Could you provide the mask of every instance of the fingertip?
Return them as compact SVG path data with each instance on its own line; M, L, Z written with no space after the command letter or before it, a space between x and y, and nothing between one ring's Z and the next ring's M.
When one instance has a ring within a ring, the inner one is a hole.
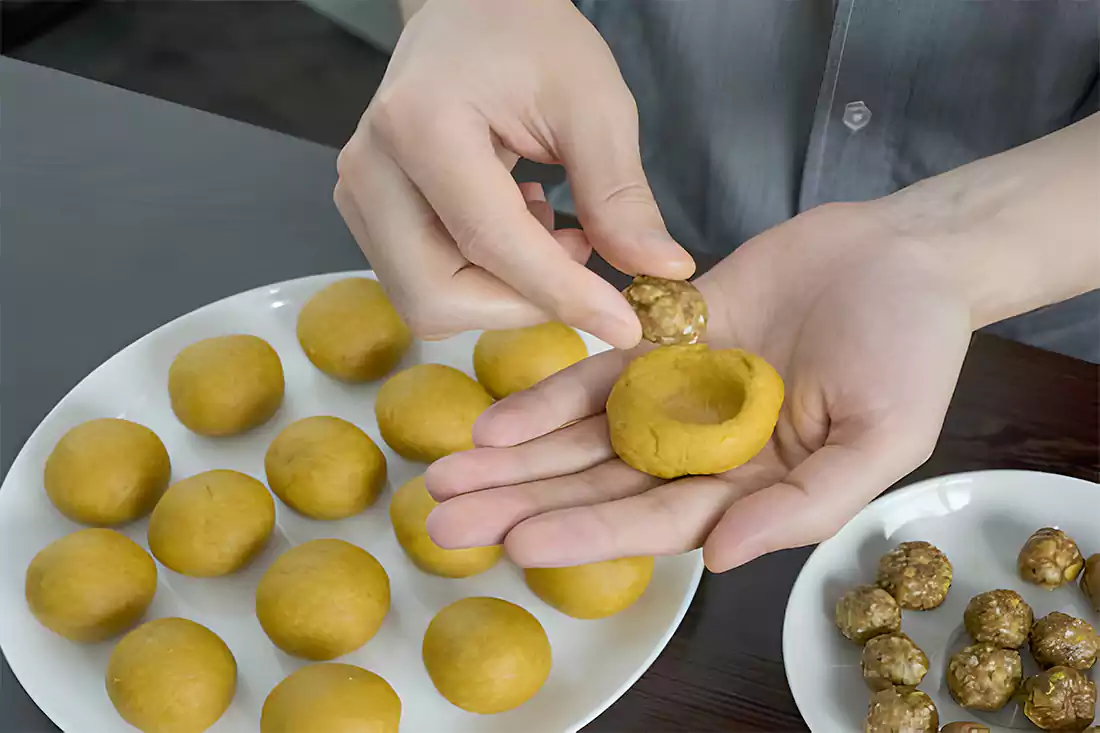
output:
M516 398L509 396L486 409L477 419L473 427L473 441L476 447L490 447L499 448L510 447L526 441L524 429L524 411L520 408L515 407Z
M445 501L430 512L426 522L426 529L430 539L442 549L460 549L469 546L463 543L463 533L452 519L450 508Z
M456 460L460 463L461 459L456 458L462 454L454 454L439 459L428 466L424 474L425 487L435 501L442 502L459 493L461 489L455 484L461 481L462 471L453 470Z
M723 573L741 566L767 553L762 546L753 541L743 542L729 541L717 529L706 540L703 547L703 558L705 567L712 573Z

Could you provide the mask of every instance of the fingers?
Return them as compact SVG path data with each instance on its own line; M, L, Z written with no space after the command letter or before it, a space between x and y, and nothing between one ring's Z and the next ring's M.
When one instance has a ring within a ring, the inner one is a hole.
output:
M458 495L495 487L508 486L577 473L613 458L614 454L609 441L607 423L603 415L596 415L532 441L508 448L478 448L444 457L429 466L425 475L428 490L437 501L444 501Z
M553 375L532 388L509 396L485 410L474 425L473 438L475 445L487 447L503 447L514 446L547 434L573 421L603 412L608 395L618 376L637 352L612 350L597 354Z
M458 496L443 503L432 512L427 525L429 534L438 545L445 548L459 548L499 544L516 524L532 516L559 509L597 504L639 494L661 484L661 480L636 471L617 459L605 462L580 473L517 485L484 490Z
M529 213L536 218L543 227L547 229L569 257L577 263L584 265L591 256L592 248L583 232L578 229L565 229L554 231L555 212L547 201L544 189L541 183L535 182L518 183L519 189L525 200Z

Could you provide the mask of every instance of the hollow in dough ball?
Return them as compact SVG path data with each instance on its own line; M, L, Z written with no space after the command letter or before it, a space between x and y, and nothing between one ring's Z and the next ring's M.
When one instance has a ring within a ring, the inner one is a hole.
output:
M529 568L524 571L526 582L530 589L546 603L569 616L580 619L600 619L616 614L632 605L642 596L650 581L654 567L654 559L650 555L618 559L560 568Z
M379 379L393 369L407 351L412 339L411 332L392 305L379 283L371 279L355 277L337 281L318 292L302 307L297 322L297 335L303 350L312 363L323 372L339 380L355 383Z
M477 417L493 403L492 398L479 383L457 369L437 364L423 364L406 369L387 380L378 392L375 405L376 415L382 437L393 450L408 460L430 463L449 454L474 448L472 430Z
M288 676L272 689L263 705L259 733L398 733L402 702L391 686L380 676L354 665L338 663L317 663L300 668Z
M25 596L31 612L43 626L68 639L79 642L98 642L122 632L138 621L154 598L157 582L157 570L152 558L139 545L112 529L91 528L78 531L54 541L36 555L27 569L25 580Z
M501 399L513 393L527 389L553 374L587 357L587 348L576 331L560 322L549 322L524 328L485 331L479 338L474 349L473 362L477 379L494 398Z
M299 420L286 427L270 445L265 457L265 470L271 490L292 509L308 517L321 520L346 518L358 513L372 504L385 484L387 472L385 456L368 435L351 423L336 417L318 416Z
M170 486L158 503L149 521L148 540L153 555L168 568L184 575L199 577L225 576L244 566L264 548L274 528L275 516L274 501L264 485L250 476L231 470L211 470L182 480Z
M263 629L274 644L288 654L316 661L328 661L359 648L375 635L388 612L390 601L389 579L384 569L373 556L355 545L336 539L318 539L293 547L275 560L260 580L256 593L256 614Z
M98 526L114 526L140 518L150 512L169 483L171 471L169 456L163 444L156 434L142 425L122 419L104 418L87 421L71 429L60 439L47 459L44 474L45 490L52 503L68 518L79 523Z
M285 386L282 366L276 351L265 341L252 335L228 335L203 340L190 345L179 352L169 370L168 387L172 408L178 419L193 432L206 436L227 436L244 432L265 422L275 414L282 402Z

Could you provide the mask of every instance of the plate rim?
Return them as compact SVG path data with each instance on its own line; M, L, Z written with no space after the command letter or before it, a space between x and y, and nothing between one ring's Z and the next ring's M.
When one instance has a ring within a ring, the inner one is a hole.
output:
M156 334L231 300L286 286L319 284L351 277L363 277L377 281L377 277L373 269L355 269L305 275L257 286L218 298L177 316L138 337L113 353L70 388L41 419L20 447L0 484L0 512L4 511L9 501L8 479L24 459L27 447L37 439L45 424L51 420L81 386L99 372L108 368L111 363ZM605 712L638 682L665 650L669 642L681 625L697 594L704 568L701 548L684 554L692 556L691 573L684 596L679 607L644 662L614 691L583 717L561 733L574 733L590 723ZM65 726L75 721L69 719L77 713L70 713L63 704L44 703L41 695L29 689L17 669L18 664L13 662L8 650L10 635L8 624L0 624L0 653L24 693L51 722L63 731L76 730Z

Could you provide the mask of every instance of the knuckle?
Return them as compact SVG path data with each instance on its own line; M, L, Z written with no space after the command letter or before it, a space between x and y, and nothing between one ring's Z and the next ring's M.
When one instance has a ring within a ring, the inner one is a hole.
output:
M468 262L481 267L500 261L509 246L505 237L501 236L502 221L483 218L469 218L449 224L450 232L459 250Z

